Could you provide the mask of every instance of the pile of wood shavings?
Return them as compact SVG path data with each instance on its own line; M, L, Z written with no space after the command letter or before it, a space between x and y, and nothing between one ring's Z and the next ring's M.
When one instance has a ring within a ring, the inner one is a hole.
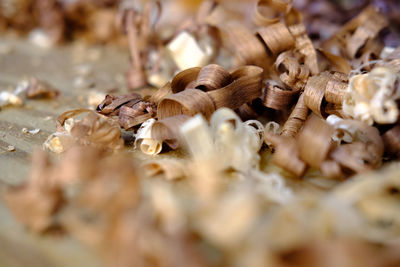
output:
M213 1L203 1L195 18L189 19L167 39L156 31L157 19L150 21L153 9L159 17L161 2L149 2L140 10L125 7L118 15L118 23L127 33L132 63L127 75L127 86L132 89L158 83L171 73L178 72L149 97L133 93L118 96L108 95L96 110L68 110L57 119L57 130L44 144L44 148L63 155L54 163L43 150L35 154L31 176L25 184L7 191L6 200L16 217L30 229L39 233L62 231L96 248L108 264L115 266L326 266L397 266L400 262L398 241L400 221L398 214L400 183L397 159L400 153L399 110L400 82L399 49L386 47L380 36L389 24L374 6L368 6L331 36L313 42L307 33L301 12L288 1L260 0L255 5L254 13L246 20L248 14L235 13ZM155 157L140 163L133 161L128 152L123 151L123 134L135 135L135 148ZM316 189L306 182L312 176L321 177L322 181L335 181L336 186L326 186L326 190ZM163 152L177 150L178 157L162 157Z

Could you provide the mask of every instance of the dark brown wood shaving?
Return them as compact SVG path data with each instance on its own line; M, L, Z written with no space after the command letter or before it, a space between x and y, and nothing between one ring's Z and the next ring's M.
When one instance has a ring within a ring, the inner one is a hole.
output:
M167 96L171 94L172 94L172 87L170 82L167 83L156 91L153 95L150 96L149 101L150 102L155 104L158 105L161 100Z
M263 94L262 98L263 104L267 107L278 110L284 110L289 108L293 103L298 93L298 91L285 90L276 85L273 85L268 83L266 87L263 90Z
M233 70L229 73L225 71L223 72L221 67L211 66L203 67L207 70L216 68L220 71L212 74L220 76L218 83L214 83L214 87L216 85L223 86L210 91L204 92L202 90L190 88L168 96L163 99L159 104L157 108L158 112L158 118L162 119L171 116L182 114L191 116L200 113L209 118L214 111L221 107L228 107L232 109L237 109L242 105L255 99L261 95L261 86L263 70L255 66L244 66ZM201 76L192 75L189 70L187 72L177 74L184 80L182 84L176 76L173 81L175 86L179 84L186 86L191 83L186 77L192 77L195 85ZM223 85L229 81L233 81L225 86ZM174 88L183 88L185 86L178 86ZM197 73L197 69L192 71Z
M156 116L156 108L152 103L146 102L139 102L137 103L131 107L127 106L122 106L119 113L119 122L121 126L125 129L129 129L140 124L149 119Z
M261 91L263 71L261 68L254 66L243 66L235 69L230 72L233 81L228 85L217 90L210 91L209 95L215 104L216 109L223 107L227 107L233 109L235 109L239 107L243 104L251 101L261 96Z
M176 75L174 77L171 82L171 86L172 90L173 93L177 93L182 91L188 88L193 88L194 83L198 76L201 69L200 67L195 67L193 68L187 69L180 72Z
M183 91L164 98L159 104L157 108L158 112L157 117L160 119L181 114L192 116L198 113L200 113L209 118L216 109L214 103L208 94L200 90L196 89L187 89Z
M198 76L195 83L194 84L194 88L199 89L205 91L211 91L225 86L230 83L232 79L230 73L220 66L215 64L211 64L202 68L198 74Z
M111 116L116 116L120 113L120 108L124 105L130 106L131 107L136 104L140 101L142 100L142 98L139 94L133 93L129 94L120 96L106 95L105 99L101 102L95 110L101 114Z

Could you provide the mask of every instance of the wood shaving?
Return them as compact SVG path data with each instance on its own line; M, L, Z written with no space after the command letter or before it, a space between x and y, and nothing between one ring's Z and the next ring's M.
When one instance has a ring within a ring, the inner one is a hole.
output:
M68 111L60 115L57 120L57 132L50 135L43 145L44 148L56 153L62 153L74 144L78 144L86 146L91 146L107 150L121 149L124 143L121 137L120 126L116 121L97 114L93 111L85 109L74 110ZM81 119L75 119L76 116L83 113L87 113L87 115Z
M355 118L366 122L371 125L374 121L383 124L393 123L397 121L399 112L397 105L395 102L399 97L399 78L398 74L390 69L382 67L376 67L370 73L354 75L350 79L343 102L343 111L347 114Z
M54 159L43 150L34 154L31 176L19 186L9 188L4 197L14 216L31 230L43 234L58 229L95 249L109 266L324 266L327 262L336 266L399 266L396 240L400 234L400 218L398 214L400 137L399 118L399 48L388 37L387 28L397 29L400 22L395 16L398 5L392 1L311 1L259 0L252 4L245 1L220 1L206 0L199 4L188 1L77 1L45 1L32 5L26 0L6 6L0 0L0 29L6 25L15 25L19 31L32 32L43 46L63 42L68 34L73 41L81 33L88 39L106 42L119 39L129 54L130 65L125 76L128 92L120 95L94 95L90 101L97 110L79 109L67 111L57 118L57 132L50 135L43 145L44 149L63 154ZM4 94L5 104L16 103L21 94L54 98L58 92L35 78L21 82L15 91ZM85 85L92 72L82 66L77 68L76 82ZM40 131L24 128L23 132L34 134ZM177 10L192 10L190 16ZM16 20L16 13L23 21Z
M152 136L152 130L153 124L157 121L154 119L150 119L142 123L142 124L138 130L137 134L135 136L135 148L139 147L142 152L149 155L156 155L160 153L162 149L162 141L153 139Z

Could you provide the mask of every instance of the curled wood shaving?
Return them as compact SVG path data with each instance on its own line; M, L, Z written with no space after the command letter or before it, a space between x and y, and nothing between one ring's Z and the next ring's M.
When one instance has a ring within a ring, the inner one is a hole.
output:
M300 64L300 57L291 51L287 51L280 54L277 58L274 64L277 72L280 73L279 79L289 88L295 91L302 90L304 87L310 74L309 68L305 64Z
M334 76L330 79L329 79L326 85L325 92L325 100L330 103L337 104L342 104L348 85L348 83L336 78Z
M320 116L324 116L326 115L323 108L323 104L325 99L325 92L327 84L331 76L326 72L325 72L317 76L310 77L307 82L304 92L304 102L307 106L309 108L316 114Z
M172 87L170 82L168 82L162 86L149 98L149 102L154 103L157 105L161 102L162 99L171 94L172 94Z
M118 116L120 125L125 129L129 129L140 124L149 119L156 116L156 105L151 101L159 101L158 98L162 97L168 93L168 85L167 87L160 89L158 94L157 94L149 101L144 101L141 96L135 93L119 96L106 95L106 96L102 103L98 105L96 111L102 114L109 116Z
M158 112L157 117L161 119L181 114L192 116L198 113L204 114L208 119L215 110L215 106L213 101L207 93L197 89L187 89L180 92L169 96L164 98L159 104L157 108Z
M221 108L214 113L210 120L210 126L207 125L199 115L188 121L183 125L181 130L184 134L187 145L195 158L203 158L211 159L215 157L218 161L221 169L225 169L232 168L236 170L245 172L258 164L259 158L258 152L263 144L264 136L264 127L259 121L251 120L244 122L231 110L227 108ZM198 134L204 137L205 142L210 141L204 147L200 144L196 144L195 137L190 137L190 132L195 131L194 128L204 129Z
M295 40L292 35L284 24L280 22L268 26L260 29L256 32L264 42L271 53L275 55L279 54L281 52L291 49L295 44Z
M120 96L106 95L105 99L98 106L96 110L98 112L101 114L106 115L118 115L121 107L122 106L126 104L131 106L137 103L141 100L141 96L139 94L134 93Z
M257 98L261 95L261 90L263 71L261 68L254 66L243 66L235 69L230 72L233 81L228 85L217 90L210 91L209 95L215 104L216 109L223 107L227 107L231 109L235 109L241 106L242 104L247 103Z
M309 112L309 110L304 101L304 94L302 94L299 98L297 103L291 113L289 117L283 126L282 133L283 136L291 137L295 137L306 120Z
M371 155L375 159L369 163L375 167L379 166L382 155L384 150L382 140L379 135L379 131L375 128L364 123L359 121L346 119L341 119L338 117L332 115L326 120L336 129L332 137L333 141L350 143L359 141L364 143L367 146L371 146L368 148L366 148Z
M156 116L156 108L154 104L146 101L141 101L139 102L138 102L132 106L125 105L120 108L119 117L119 124L125 129L129 129L140 124L149 119Z
M268 55L266 49L263 44L251 31L241 24L233 22L229 22L218 25L224 45L229 50L234 54L238 61L238 65L254 65L259 66L264 68L268 68L271 62L271 60Z
M372 6L369 6L361 11L359 15L345 24L340 30L323 44L323 48L327 51L336 54L340 53L344 56L350 59L354 59L369 39L370 40L375 39L380 31L387 26L387 21L382 15L378 13L376 8Z
M225 108L223 108L216 111L211 118L210 122L211 132L212 132L216 149L221 155L225 155L222 161L222 166L231 167L240 171L245 171L257 164L259 160L259 156L257 152L259 151L262 145L264 137L264 128L262 124L255 120L248 121L243 123L237 115L232 110Z
M283 16L289 12L292 7L292 1L280 0L258 0L257 3L253 19L255 24L259 26L266 26L278 22Z
M139 147L142 152L148 155L156 155L160 153L162 149L162 141L158 140L154 140L152 137L152 127L156 120L152 118L148 120L142 123L142 124L138 130L137 134L135 136L135 148Z
M209 118L214 111L221 107L227 107L233 109L239 108L243 104L251 101L261 95L261 83L263 70L255 66L243 66L231 71L229 76L227 76L227 72L220 73L220 76L231 77L232 82L221 88L205 92L198 89L190 89L182 90L190 84L188 77L197 77L193 85L195 85L199 78L195 75L198 69L188 70L178 74L182 79L182 83L178 79L174 79L171 85L173 91L183 90L175 94L170 95L164 98L158 105L158 118L162 119L171 116L181 114L185 114L191 116L200 113ZM228 81L225 77L220 79L225 83ZM213 65L208 68L217 68ZM224 85L220 81L219 85ZM218 67L221 71L223 70Z
M370 39L374 39L382 29L386 27L388 23L385 17L379 13L373 8L371 8L371 11L367 9L365 12L370 12L368 19L358 25L357 29L354 32L348 39L346 44L347 44L346 51L347 49L347 54L350 58L354 58L362 46Z
M400 92L399 87L399 75L390 69L383 67L376 67L371 72L352 76L343 101L343 111L352 117L371 124L375 121L375 122L383 124L393 123L398 120L399 112L396 101L399 97Z
M193 86L195 87L193 88L199 89L205 91L211 91L225 86L231 83L232 78L230 73L220 66L215 64L211 64L201 68L201 69L198 74L196 81Z
M297 51L305 57L304 64L309 68L310 72L314 75L318 73L319 73L319 69L317 60L317 56L316 51L312 43L307 34L304 24L300 23L301 24L297 24L290 26L289 25L289 30L291 33L295 38L295 50Z
M198 76L201 69L200 67L193 67L195 68L190 68L182 71L175 75L171 82L171 88L173 93L177 93L189 88L193 88L194 83Z
M67 149L73 144L79 144L79 145L96 147L102 149L109 149L113 150L122 148L124 143L121 137L121 133L119 125L116 121L97 114L93 111L85 109L78 109L65 112L58 117L57 122L57 132L49 136L47 140L44 142L43 147L53 152L58 153L64 152ZM87 115L81 119L75 119L75 117L83 113L87 113Z
M276 85L273 85L269 83L267 83L267 84L264 90L263 89L263 94L262 98L264 106L274 109L279 110L285 110L290 107L293 103L298 93L297 91L287 90L283 89Z
M153 123L151 129L151 138L156 141L164 142L173 149L176 149L182 146L182 138L179 131L180 127L190 118L186 115L175 115L177 116L167 117Z

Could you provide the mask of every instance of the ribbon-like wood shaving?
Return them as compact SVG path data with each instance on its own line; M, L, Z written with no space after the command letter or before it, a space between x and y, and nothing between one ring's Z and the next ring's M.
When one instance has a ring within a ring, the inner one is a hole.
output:
M271 61L263 44L251 31L244 26L238 23L233 22L229 22L218 25L225 48L226 46L234 55L238 61L238 65L254 65L262 67L267 68Z
M177 93L165 97L158 105L158 118L161 119L171 116L182 114L191 116L200 113L209 118L216 109L223 107L228 107L234 109L238 108L242 105L253 100L261 95L261 83L263 70L255 66L244 66L233 70L229 73L225 71L220 67L215 65L205 66L206 70L200 75L201 69L189 69L184 72L179 73L173 80L171 84L172 91ZM192 86L203 85L206 73L211 69L213 70L213 75L218 75L220 80L212 85L208 85L208 89L219 86L217 89L205 92L199 89L186 88ZM233 81L226 85L229 81ZM216 73L214 69L218 70ZM193 85L189 85L193 82Z
M120 110L121 106L126 105L132 106L137 103L141 100L141 96L135 93L131 94L119 96L107 95L106 96L102 103L99 104L96 110L101 114L106 115L118 115Z
M302 94L299 98L297 103L291 113L289 117L283 126L282 133L283 136L294 137L296 136L303 124L307 118L309 111L309 110L304 101L304 94Z
M295 98L298 93L297 91L286 90L281 88L280 87L275 85L267 84L267 85L264 90L262 98L263 100L263 104L267 107L278 110L284 110L291 106L293 103Z
M275 55L279 54L279 53L290 49L294 47L295 43L295 39L289 31L287 27L282 23L278 22L269 26L259 29L257 33L264 42L271 53Z

